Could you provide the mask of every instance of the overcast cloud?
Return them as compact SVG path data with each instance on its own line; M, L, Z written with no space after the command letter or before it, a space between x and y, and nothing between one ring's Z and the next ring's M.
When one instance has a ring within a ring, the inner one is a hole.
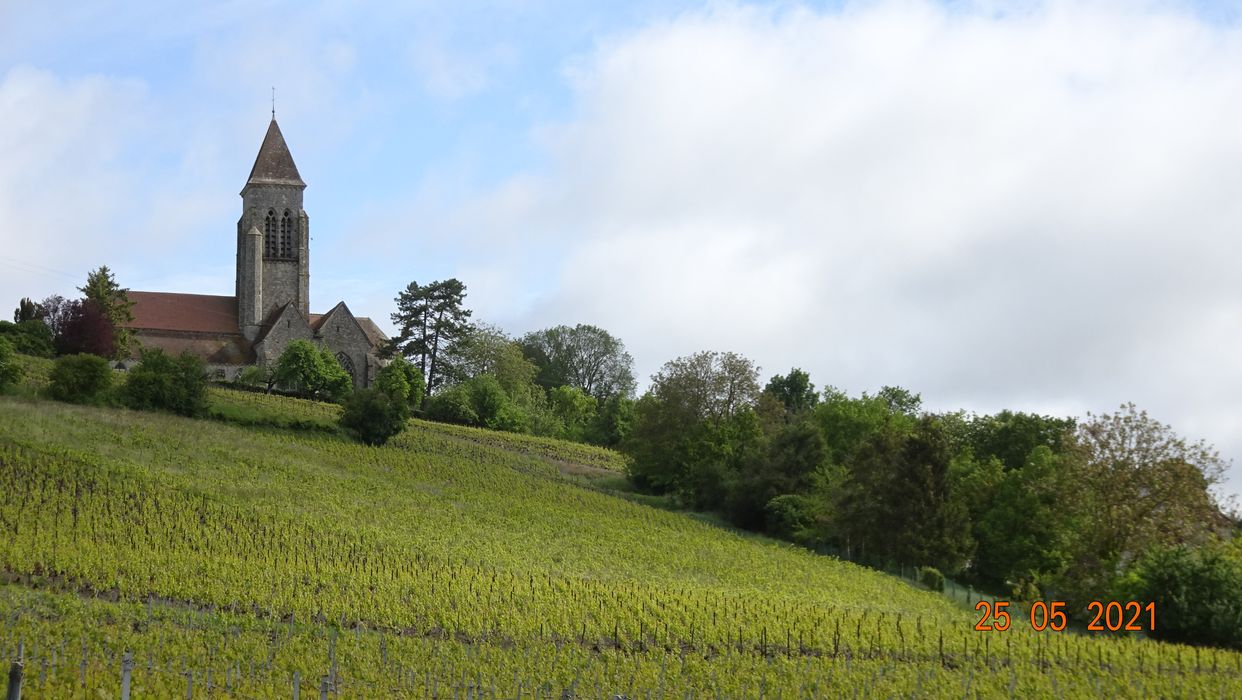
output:
M1062 3L1017 14L953 13L926 3L896 2L825 13L725 7L688 14L612 40L570 67L576 113L539 133L555 162L533 185L527 178L470 206L462 230L521 249L527 241L567 251L559 266L532 271L555 279L535 301L513 297L514 280L474 293L475 304L515 329L581 321L600 324L626 339L644 378L672 357L708 348L740 351L762 365L765 376L801 366L817 381L856 392L894 383L921 392L931 408L991 411L1005 408L1073 415L1109 411L1130 400L1187 436L1209 439L1229 457L1242 455L1242 368L1236 348L1242 336L1242 180L1242 37L1235 27L1209 26L1182 11Z
M1227 14L1177 3L1093 2L945 4L904 1L848 3L843 8L717 4L673 12L642 6L644 16L564 22L508 21L528 11L505 2L500 19L402 16L424 41L330 5L301 15L291 36L258 32L243 7L222 6L163 77L128 68L70 70L30 49L0 71L0 249L0 302L44 290L66 293L105 257L137 287L231 294L236 196L265 126L238 106L274 82L289 86L281 124L306 180L312 227L312 300L324 309L343 297L356 312L384 320L396 291L413 279L461 278L477 316L519 333L559 323L595 323L624 339L644 380L668 359L703 349L740 351L762 366L764 377L796 367L852 393L896 384L921 393L930 409L1019 410L1081 416L1132 401L1185 436L1214 443L1228 459L1242 458L1242 367L1236 350L1242 332L1242 33ZM477 27L511 27L527 33L456 42ZM171 232L164 221L184 213L185 229ZM252 73L273 55L281 67ZM560 11L537 3L530 13Z

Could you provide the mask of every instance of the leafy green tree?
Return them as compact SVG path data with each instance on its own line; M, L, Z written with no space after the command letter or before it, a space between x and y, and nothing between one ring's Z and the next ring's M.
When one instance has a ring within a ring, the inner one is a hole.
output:
M345 399L339 423L355 435L361 441L370 445L380 446L404 430L409 417L409 401L407 396L395 396L389 392L400 387L405 377L401 377L401 383L394 380L388 383L387 389L378 386L354 391ZM409 384L405 384L407 395Z
M488 324L478 324L467 329L452 349L450 363L453 369L452 381L465 381L483 375L489 375L498 382L508 397L519 405L530 406L543 391L534 383L539 369L524 356L520 345L500 329Z
M120 286L106 265L89 273L85 286L78 288L84 297L97 305L112 328L114 348L111 357L115 359L122 359L128 356L132 337L131 332L125 325L133 320L132 308L133 302L129 300L127 294L129 290Z
M548 395L552 412L562 423L562 438L573 440L582 440L596 415L597 409L596 399L577 387L569 386L559 386L550 390Z
M921 565L932 565L944 571L958 571L969 557L972 547L967 509L961 498L953 493L950 472L952 457L948 435L936 417L926 416L919 419L911 432L895 425L872 434L857 452L851 464L841 520L841 526L851 545L860 549L863 556ZM889 404L895 415L905 415L897 406Z
M0 321L0 337L5 337L10 341L16 352L27 355L39 357L52 357L54 353L53 338L49 327L41 320L35 319L12 323L5 321Z
M480 425L479 417L474 408L471 393L466 385L458 384L446 388L425 400L425 413L427 418L435 421L468 425Z
M814 407L818 402L819 397L807 373L800 369L794 368L786 375L777 375L771 378L763 391L773 396L784 406L789 415L798 415Z
M388 365L381 369L376 378L376 386L394 399L400 398L406 402L411 412L417 410L421 407L425 391L422 374L418 369L403 358L398 356L390 361Z
M733 353L701 352L669 361L653 376L650 389L636 404L634 427L623 448L633 457L631 476L640 487L659 492L675 492L683 501L697 506L718 504L726 493L725 482L752 454L763 437L753 407L758 395L757 369L748 359Z
M399 329L397 337L392 340L392 346L398 353L414 362L423 374L428 393L435 393L448 377L452 377L452 368L446 360L455 345L468 331L471 312L464 307L465 285L454 278L422 285L412 281L396 298L397 311L392 314L392 321Z
M529 333L522 339L521 345L524 353L538 368L537 382L548 391L559 386L573 386L602 402L613 395L632 396L636 384L633 374L633 360L621 341L603 329L593 325L579 324L572 327L563 325Z
M57 400L79 403L94 403L100 400L112 385L114 376L108 361L101 357L88 354L65 355L57 359L49 376L49 394Z
M829 462L844 466L852 461L854 453L867 441L880 432L893 432L899 435L913 431L914 417L900 408L909 407L880 395L871 396L864 392L859 398L852 398L834 387L827 387L823 393L823 399L814 409L814 417L829 448ZM909 393L901 389L892 389L888 394Z
M1213 534L1229 527L1209 489L1223 478L1225 463L1213 449L1201 441L1192 444L1174 433L1170 427L1154 420L1131 404L1125 404L1115 414L1092 416L1078 426L1076 437L1084 459L1083 475L1078 486L1090 495L1080 546L1072 566L1073 576L1061 586L1073 600L1083 601L1108 590L1130 561L1153 547L1203 543Z
M620 394L615 394L603 402L597 411L593 420L588 424L584 437L588 442L609 447L615 447L621 444L629 435L635 419L635 401Z
M1000 459L1005 468L1011 470L1023 468L1032 450L1039 446L1047 446L1055 455L1065 452L1072 442L1076 422L1071 418L1058 418L1005 410L992 416L979 416L970 421L966 428L966 439L975 456L981 459L994 456Z
M771 506L771 501L783 496L804 494L810 490L812 476L827 460L827 445L814 423L808 420L802 420L784 426L767 445L766 450L758 451L732 484L729 506L730 518L738 525L751 529L773 527L773 519L779 522L780 531L768 529L771 533L789 537L794 534L792 527L796 524L800 530L809 525L811 506L800 499L796 501L785 499L777 506ZM791 518L795 504L799 510L799 518Z
M236 383L244 386L257 388L262 387L266 393L271 393L279 381L277 377L275 365L259 366L252 365L244 368L235 379Z
M19 323L27 321L41 320L43 315L42 307L29 298L22 298L14 313L14 323Z
M347 395L352 390L352 378L341 366L336 357L328 350L315 347L311 342L304 340L296 340L289 343L277 362L275 370L275 376L279 384L291 388L308 397L332 401L336 401Z
M1118 593L1121 598L1155 603L1158 619L1156 626L1149 634L1154 638L1176 643L1199 644L1242 649L1242 558L1220 543L1211 543L1196 548L1183 545L1154 547L1141 558L1128 578L1122 582Z
M164 410L186 416L200 416L206 412L207 398L207 376L205 364L200 358L187 352L174 358L158 348L141 351L141 362L128 371L125 384L122 390L122 398L128 407L138 410Z
M1082 491L1083 477L1081 464L1076 453L1056 453L1049 446L1041 444L1033 448L1021 469L1006 469L995 455L986 460L987 465L962 476L959 485L969 499L974 521L972 534L978 545L971 565L978 578L997 588L1006 586L1018 593L1047 588L1050 583L1060 580L1069 572L1086 514L1086 502Z
M22 373L21 366L18 364L13 346L6 338L0 336L0 390L3 390L17 383L21 377Z

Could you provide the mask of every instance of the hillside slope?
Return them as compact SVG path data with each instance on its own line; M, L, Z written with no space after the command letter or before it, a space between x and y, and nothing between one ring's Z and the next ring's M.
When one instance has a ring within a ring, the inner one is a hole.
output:
M330 431L293 431L0 397L0 562L11 582L0 595L0 641L10 653L20 639L43 670L27 692L54 697L83 684L115 696L122 649L136 652L135 683L153 695L180 694L196 681L246 697L288 697L295 672L310 693L325 675L341 697L426 696L470 690L491 697L561 696L568 689L582 697L697 692L747 698L774 693L830 697L846 692L959 696L966 693L1169 695L1194 687L1214 697L1242 692L1242 655L1191 651L1130 638L1099 640L1062 633L1037 634L1022 626L989 635L972 631L975 617L937 596L875 572L577 487L561 478L553 461L425 424L381 448L359 446Z

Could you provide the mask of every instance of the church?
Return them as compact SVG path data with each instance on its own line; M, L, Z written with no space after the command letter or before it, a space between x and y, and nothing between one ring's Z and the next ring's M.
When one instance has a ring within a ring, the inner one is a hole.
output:
M355 388L369 387L382 364L378 354L387 337L368 317L355 317L342 300L324 314L309 312L309 219L302 202L305 186L273 114L249 177L241 192L243 213L237 224L235 296L223 296L130 290L133 320L126 324L141 348L160 348L173 355L188 351L203 358L215 380L233 380L250 365L264 367L274 364L290 341L303 339L330 350L353 379Z

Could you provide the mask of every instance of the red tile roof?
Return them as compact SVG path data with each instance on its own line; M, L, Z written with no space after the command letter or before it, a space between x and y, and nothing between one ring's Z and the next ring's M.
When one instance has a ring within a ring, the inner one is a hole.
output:
M136 291L129 291L128 298L135 303L131 309L135 320L125 325L129 328L174 331L184 331L210 333L239 333L236 298L232 296L222 296Z

